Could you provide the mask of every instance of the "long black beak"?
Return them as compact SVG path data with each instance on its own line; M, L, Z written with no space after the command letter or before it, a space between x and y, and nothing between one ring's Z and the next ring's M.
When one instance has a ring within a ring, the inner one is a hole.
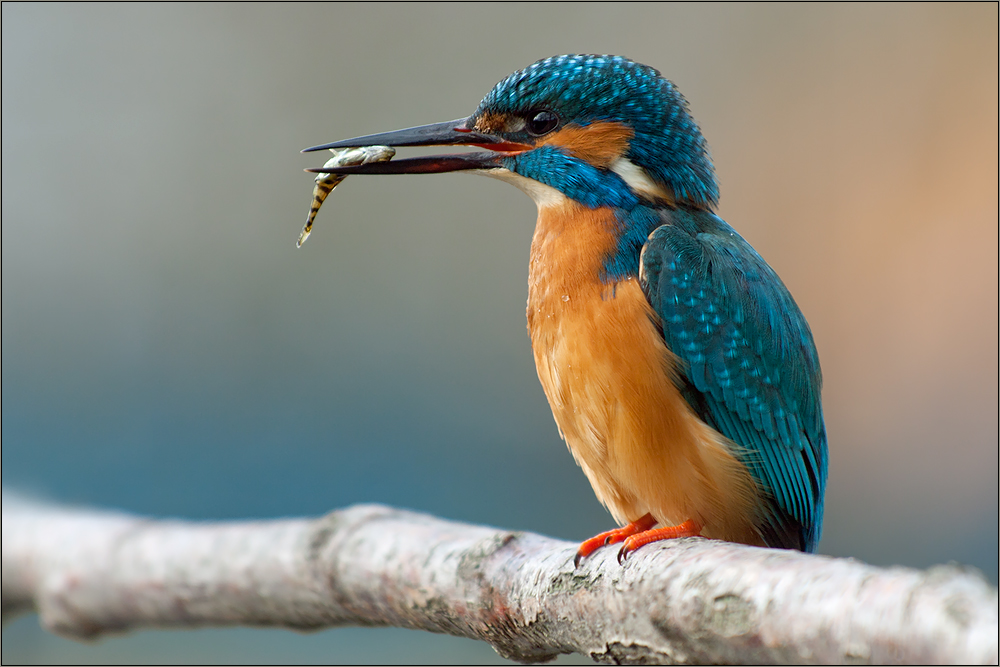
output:
M488 151L419 157L351 166L310 169L305 170L312 173L356 174L442 173L455 171L500 168L502 154L527 150L532 146L507 142L501 138L470 129L468 117L457 120L368 135L307 148L302 153L330 149L348 148L377 145L396 147L450 145L471 145L492 149Z

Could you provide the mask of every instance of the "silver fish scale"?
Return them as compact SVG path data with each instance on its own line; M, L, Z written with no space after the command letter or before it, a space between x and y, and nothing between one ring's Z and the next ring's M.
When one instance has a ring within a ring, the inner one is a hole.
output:
M365 146L340 150L330 149L334 156L324 164L324 168L348 166L354 166L376 162L390 161L396 152L393 148L386 146ZM307 220L297 241L297 247L301 247L311 234L313 223L316 215L329 193L346 178L346 175L321 173L316 175L312 202Z

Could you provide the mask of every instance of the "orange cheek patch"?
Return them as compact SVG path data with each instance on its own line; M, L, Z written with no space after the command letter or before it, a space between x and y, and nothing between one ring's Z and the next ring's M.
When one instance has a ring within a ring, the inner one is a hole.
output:
M574 156L584 160L599 168L607 168L628 150L630 141L634 134L632 130L623 124L615 122L596 122L586 126L571 124L541 140L539 144L546 144L558 146L568 151Z

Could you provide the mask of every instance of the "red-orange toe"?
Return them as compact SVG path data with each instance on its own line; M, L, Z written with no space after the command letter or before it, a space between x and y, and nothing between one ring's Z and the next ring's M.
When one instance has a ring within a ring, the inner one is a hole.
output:
M588 557L600 547L620 542L638 534L643 534L653 527L657 522L653 516L648 513L639 519L623 527L601 533L583 542L578 549L574 559L574 568L578 567L584 558Z
M624 543L618 553L618 562L623 565L629 554L644 545L662 540L696 536L700 534L701 527L695 522L689 519L679 525L647 530L631 535L624 539Z

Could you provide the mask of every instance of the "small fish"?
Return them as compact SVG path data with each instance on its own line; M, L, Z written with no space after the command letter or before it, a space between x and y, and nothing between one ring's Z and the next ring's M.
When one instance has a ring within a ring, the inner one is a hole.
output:
M335 156L324 164L324 168L347 166L354 166L374 162L384 162L392 159L396 152L393 148L386 146L366 146L341 150L331 149ZM297 247L301 247L311 233L314 219L319 209L330 192L345 179L346 175L322 173L316 175L312 203L306 223L297 241Z

